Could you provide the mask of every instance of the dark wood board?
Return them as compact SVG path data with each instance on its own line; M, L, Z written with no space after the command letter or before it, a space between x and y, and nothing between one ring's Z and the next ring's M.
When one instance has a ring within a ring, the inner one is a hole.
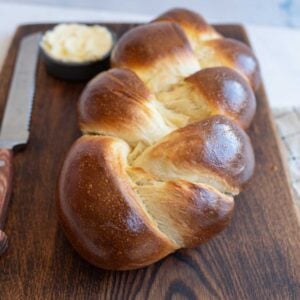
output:
M264 89L260 88L257 94L258 107L256 116L249 133L254 146L256 157L256 173L247 190L236 197L236 207L233 221L227 229L213 240L195 249L180 251L147 268L125 272L112 272L94 268L79 257L70 246L58 225L55 208L55 192L58 173L65 155L73 141L80 135L76 120L76 103L85 83L71 83L58 80L46 74L44 65L39 61L37 74L36 93L32 115L30 139L25 149L14 153L14 171L13 192L6 227L10 245L5 255L0 258L0 299L255 299L300 299L300 228L288 183L288 179L281 157L278 141ZM0 117L2 117L20 39L27 34L48 29L52 24L28 25L19 27L13 40L0 77ZM222 25L216 27L223 35L249 43L243 27L238 25ZM120 35L134 25L115 24L109 26Z

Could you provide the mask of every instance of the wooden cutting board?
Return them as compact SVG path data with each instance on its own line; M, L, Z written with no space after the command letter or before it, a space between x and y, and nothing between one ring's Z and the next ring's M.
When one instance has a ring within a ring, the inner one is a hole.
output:
M85 83L73 83L57 80L46 73L43 63L39 62L35 98L32 115L30 139L26 148L15 152L13 192L6 228L10 244L8 251L0 260L0 299L200 299L300 299L300 228L293 203L285 169L282 162L279 146L264 89L260 88L257 94L258 107L256 116L249 133L254 146L256 157L256 174L246 190L237 197L235 213L232 223L225 231L209 242L195 249L180 251L147 268L125 272L112 272L94 268L79 257L70 246L58 225L55 208L55 195L57 176L65 155L73 142L80 134L76 120L76 103ZM27 34L48 29L52 24L26 25L18 28L7 56L0 79L0 117L2 117L20 39ZM216 29L226 36L249 43L243 27L237 25L220 25ZM110 26L119 36L134 25L114 24Z

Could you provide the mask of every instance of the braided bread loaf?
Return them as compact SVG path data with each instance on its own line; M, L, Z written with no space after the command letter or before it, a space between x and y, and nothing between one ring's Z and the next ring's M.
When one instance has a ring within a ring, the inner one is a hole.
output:
M183 247L194 247L208 240L225 228L232 216L234 204L233 196L237 195L253 174L254 166L254 155L250 141L244 130L250 124L255 112L255 97L251 87L257 88L259 81L259 70L257 61L249 48L239 42L223 38L198 15L190 11L177 8L162 15L151 23L136 27L124 34L114 48L111 59L114 68L98 75L88 83L79 100L78 109L80 127L84 135L76 141L68 153L59 176L57 205L60 222L68 238L76 250L89 262L102 268L121 270L139 268L150 264Z

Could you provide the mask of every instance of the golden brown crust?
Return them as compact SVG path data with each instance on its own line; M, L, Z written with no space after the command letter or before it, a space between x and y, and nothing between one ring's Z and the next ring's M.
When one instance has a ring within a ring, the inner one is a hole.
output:
M176 220L177 226L182 226L181 231L185 247L195 247L207 241L220 232L227 226L231 219L233 214L234 202L232 197L228 197L207 186L199 184L189 183L186 182L186 185L179 181L171 183L168 183L173 192L173 193L187 188L190 194L186 197L182 197L183 195L177 195L181 200L176 208L168 213ZM172 205L172 200L166 204L169 209ZM191 230L184 230L188 228Z
M112 53L111 62L114 67L124 67L133 70L144 82L151 91L155 93L167 89L170 85L200 69L197 59L193 52L186 36L180 26L175 23L169 22L158 22L139 26L134 28L123 35L116 45Z
M209 59L211 66L219 66L223 65L234 69L237 71L247 79L254 90L257 90L261 81L259 64L252 50L248 46L241 42L233 39L227 38L217 39L204 42L202 46L200 45L197 51L200 53L204 47L210 48L209 52L211 56ZM208 57L200 55L200 64L205 65Z
M216 67L212 68L207 68L197 72L185 79L185 80L191 84L206 101L208 101L214 112L213 114L226 115L234 121L238 123L242 128L247 128L250 124L254 116L256 108L256 102L255 95L245 79L239 75L236 71L226 67Z
M156 18L153 22L164 21L169 21L174 22L178 24L183 28L190 40L197 39L201 39L205 40L208 38L217 38L222 37L213 27L209 25L201 15L190 10L182 8L174 8L162 14Z
M211 179L209 183L213 185L216 180L218 188L220 183L224 185L223 192L237 194L239 190L252 176L254 169L254 155L250 140L246 133L237 125L224 116L214 116L202 121L192 123L171 133L155 145L147 149L134 163L135 166L141 167L164 180L169 180L179 178L188 178L192 181L200 179L203 180L203 174Z
M154 215L159 224L166 224L169 234L183 247L194 247L207 241L223 230L230 221L233 213L234 203L233 198L220 193L213 188L206 185L193 183L183 180L178 180L174 181L170 181L154 186L142 186L138 187L139 193L143 198L145 204L151 215Z
M136 118L136 108L144 104L151 95L149 91L135 73L128 69L115 69L117 68L104 72L102 72L90 81L81 94L78 104L79 120L81 128L88 131L91 124L99 125L101 128L101 123L112 122L112 120L117 123L120 118L124 118L129 123L135 122ZM111 124L118 127L118 124ZM120 120L121 123L124 120Z
M120 39L114 49L112 54L111 61L113 66L122 67L126 67L132 69L136 69L146 67L151 67L158 61L167 57L192 53L192 50L188 41L182 29L177 24L170 22L160 22L158 23L152 23L138 26L125 33Z
M78 105L78 112L80 127L83 132L88 133L94 133L112 135L124 139L131 144L136 144L139 140L147 143L151 143L153 139L158 138L169 132L170 130L160 115L152 104L154 97L141 80L134 72L128 69L116 68L101 73L88 83L80 97Z
M111 137L83 136L74 143L64 163L59 179L58 190L57 207L60 221L65 232L75 249L87 260L94 265L109 269L129 269L141 267L152 263L174 251L177 247L159 231L156 226L142 208L140 203L131 187L124 169L124 162L128 149L123 141Z
M165 21L171 21L177 23L184 31L198 58L202 68L217 66L226 66L234 69L240 72L250 83L254 90L258 88L261 80L259 66L257 59L251 49L243 43L233 39L223 38L213 27L206 23L206 22L202 16L190 10L180 8L176 8L168 11L154 20L154 22Z

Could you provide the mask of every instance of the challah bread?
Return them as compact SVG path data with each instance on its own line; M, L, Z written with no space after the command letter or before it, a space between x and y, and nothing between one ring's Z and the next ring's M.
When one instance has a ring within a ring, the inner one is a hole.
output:
M130 168L127 164L127 159L129 148L125 142L115 137L101 136L83 136L75 142L68 155L61 172L58 189L59 199L57 203L59 215L64 231L74 247L83 257L91 263L102 268L123 270L137 268L150 264L160 259L182 247L191 247L205 241L223 229L231 218L234 203L232 198L222 194L211 187L182 180L161 182L147 174L147 181L141 182L140 169ZM129 177L133 172L139 181L135 182Z
M131 145L135 145L139 142L149 145L175 129L184 126L193 121L198 121L213 115L222 114L232 119L244 128L248 127L254 115L256 104L253 92L245 80L235 71L225 67L202 69L174 85L166 92L161 92L154 95L134 72L128 69L116 68L101 73L88 83L79 100L78 109L80 127L83 132L89 134L101 134L117 136L125 140Z
M187 9L181 8L174 8L162 14L156 18L153 22L164 21L174 22L181 26L185 32L191 44L193 49L197 48L199 42L203 42L203 41L215 39L222 38L222 35L217 32L213 27L209 25L201 15L197 13Z
M168 22L160 22L158 23L146 24L134 28L124 34L120 39L112 52L111 59L112 66L127 68L133 70L145 83L150 90L155 93L168 88L171 84L175 83L180 79L192 74L200 69L199 64L195 56L184 32L176 23Z
M250 84L254 90L258 89L260 82L260 77L259 66L257 61L251 49L247 46L241 42L228 38L224 38L222 39L218 39L207 41L199 46L195 51L197 57L203 68L206 68L218 66L226 66L234 69L240 73Z
M202 68L205 68L219 66L226 66L234 69L244 76L255 90L257 89L260 83L260 74L258 61L251 49L244 44L236 40L223 37L213 29L213 27L207 24L205 20L198 14L190 10L179 8L175 8L164 13L154 20L154 22L169 21L177 23L184 31Z
M206 120L191 124L168 135L141 154L130 166L127 159L130 151L128 144L119 138L107 136L84 136L75 142L64 163L59 180L57 205L61 222L67 236L76 250L89 262L102 268L123 270L145 266L182 247L192 247L206 241L222 230L231 219L234 203L231 194L236 194L253 171L253 155L251 145L243 130L225 117L216 116ZM227 175L226 168L230 169Z
M152 262L176 249L176 245L158 229L152 218L143 207L142 202L138 200L136 195L131 186L130 180L126 173L126 163L129 147L124 141L113 137L91 136L84 136L77 140L70 150L61 172L58 189L59 200L57 204L60 221L67 236L77 251L90 262L103 268L119 269L136 268Z
M250 86L251 76L246 71L218 60L215 67L205 68L195 53L201 43L225 40L198 15L187 11L183 15L180 10L176 14L172 13L152 23L136 27L125 33L117 43L111 57L114 68L98 75L88 83L81 95L78 105L79 125L84 135L75 142L65 159L58 181L57 204L59 219L66 234L75 249L92 264L106 269L123 270L144 267L181 248L194 247L208 240L224 229L231 219L234 205L233 196L239 194L254 172L254 155L250 140L243 128L248 128L254 115L256 106L254 94ZM192 35L188 36L184 23L188 24L192 19L194 42L189 43ZM245 59L243 50L237 53L237 61Z
M78 109L80 126L83 132L93 134L93 133L117 136L127 141L129 144L134 145L139 141L147 144L151 144L176 128L171 124L167 124L158 110L161 108L155 97L148 89L138 76L132 71L128 69L120 69L115 68L105 72L101 73L88 83L79 100Z
M199 122L195 122L188 125L171 133L157 143L152 146L147 148L137 159L132 162L133 166L141 167L146 171L156 176L164 181L179 178L183 178L191 182L200 182L208 184L227 194L238 194L242 185L249 180L253 173L254 165L254 156L251 144L247 135L243 130L228 119L222 116L214 116Z
M237 123L243 128L247 128L250 124L254 116L256 108L256 103L255 96L251 88L244 78L240 76L237 72L232 69L225 67L215 67L201 70L191 75L180 82L174 85L167 91L156 94L158 100L167 108L171 110L188 116L190 121L195 121L203 119L209 116L218 114L225 115Z

